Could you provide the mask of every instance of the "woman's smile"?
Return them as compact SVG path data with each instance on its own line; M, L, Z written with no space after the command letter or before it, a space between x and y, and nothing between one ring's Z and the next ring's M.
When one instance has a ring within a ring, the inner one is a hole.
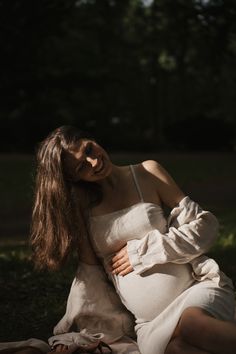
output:
M104 167L104 162L103 158L101 158L100 163L99 163L97 168L96 166L95 173L95 174L99 174L101 171L102 173L102 171Z

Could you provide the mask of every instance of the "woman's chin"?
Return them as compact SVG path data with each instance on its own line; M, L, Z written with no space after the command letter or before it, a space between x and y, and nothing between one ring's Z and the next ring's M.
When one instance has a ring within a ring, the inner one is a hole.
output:
M112 164L104 161L103 163L103 167L102 168L99 172L94 174L94 176L97 181L102 180L106 178L111 174L112 170Z

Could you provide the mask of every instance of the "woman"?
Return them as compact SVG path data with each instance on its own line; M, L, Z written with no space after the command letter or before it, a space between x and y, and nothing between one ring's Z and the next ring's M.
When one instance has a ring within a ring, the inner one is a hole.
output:
M233 322L234 310L234 295L231 281L221 272L215 262L203 255L209 248L217 236L218 222L210 212L202 210L200 206L183 193L163 167L155 161L145 161L139 164L130 166L116 166L110 160L105 150L92 139L71 126L63 126L52 132L41 144L38 154L38 166L32 222L32 234L31 238L36 264L40 267L58 268L66 261L72 249L77 249L80 264L76 278L73 282L68 300L66 314L55 328L54 334L68 332L73 325L91 330L104 330L108 343L117 340L126 334L131 335L132 319L130 313L135 317L135 330L139 347L142 354L169 354L173 353L192 354L220 353L231 354L236 353L236 327ZM164 217L163 209L164 205L172 209L168 218Z

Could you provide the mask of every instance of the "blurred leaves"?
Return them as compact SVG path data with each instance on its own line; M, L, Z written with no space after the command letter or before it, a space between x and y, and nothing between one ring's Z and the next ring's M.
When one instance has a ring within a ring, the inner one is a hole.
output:
M204 115L203 119L216 119L232 123L235 143L235 131L236 89L235 91L236 4L233 0L207 1L160 0L147 2L139 0L118 1L112 0L87 1L69 0L45 0L41 1L19 0L0 0L0 46L1 50L0 83L2 98L0 113L3 130L9 130L9 136L4 133L0 141L0 149L7 151L28 151L52 129L61 124L72 124L91 130L112 148L128 148L138 149L141 141L146 148L175 146L166 134L166 128L175 130L174 125L180 119L192 121L193 117ZM115 133L117 127L112 124L113 117L119 117L119 130L126 133L118 138ZM191 148L189 141L182 141L186 148ZM226 142L228 137L222 135L222 140Z

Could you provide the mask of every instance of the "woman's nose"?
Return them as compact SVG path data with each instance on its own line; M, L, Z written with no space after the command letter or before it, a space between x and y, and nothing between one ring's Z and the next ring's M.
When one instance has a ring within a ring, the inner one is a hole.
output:
M89 162L93 168L94 167L97 165L97 158L92 158L88 156L86 158L87 162Z

